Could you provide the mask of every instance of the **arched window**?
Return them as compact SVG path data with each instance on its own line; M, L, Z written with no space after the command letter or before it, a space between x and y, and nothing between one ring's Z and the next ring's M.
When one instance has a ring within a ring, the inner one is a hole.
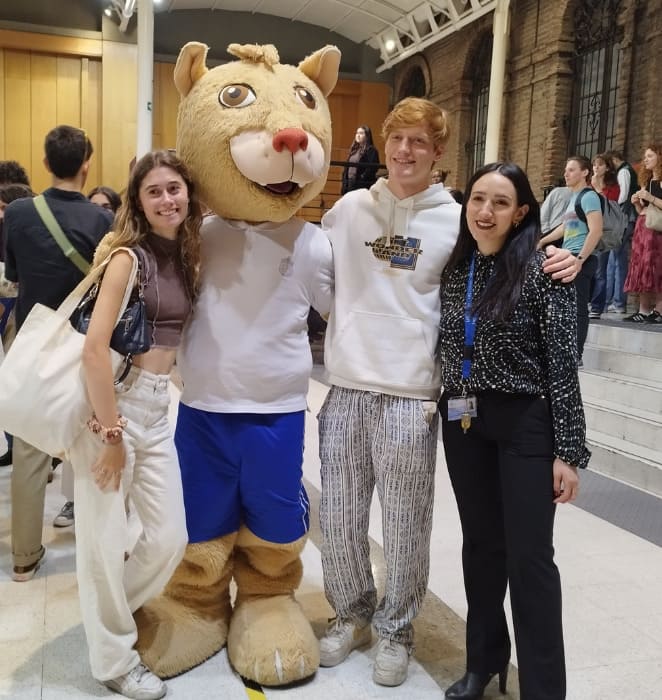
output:
M577 4L574 18L576 50L571 151L591 157L613 147L618 74L619 68L621 31L616 22L621 6L620 0L580 0Z
M421 53L412 57L408 62L406 70L402 75L396 90L397 100L398 101L407 97L417 97L426 98L429 96L431 85L431 79L429 66L426 59Z
M414 66L409 72L403 85L403 92L405 97L426 97L426 84L423 72L419 66Z
M469 176L484 164L489 94L490 79L493 39L491 33L480 45L473 58L471 105L472 124L470 141L466 145L468 172Z

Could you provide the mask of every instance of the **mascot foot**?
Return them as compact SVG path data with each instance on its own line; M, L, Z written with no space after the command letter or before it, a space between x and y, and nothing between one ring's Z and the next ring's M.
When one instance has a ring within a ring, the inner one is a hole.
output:
M228 629L227 620L218 620L206 619L196 613L197 611L165 596L161 596L138 610L133 616L140 632L136 646L142 660L148 668L160 678L165 679L178 675L202 663L222 649L226 642Z
M138 631L137 649L144 663L158 676L166 679L180 674L200 664L220 650L226 643L231 609L229 592L232 564L231 551L235 535L188 546L184 558L176 570L162 595L152 600L134 613Z
M290 595L280 595L246 600L236 607L232 616L228 638L228 656L235 670L241 675L266 686L281 686L313 676L319 665L319 644L308 621L296 600Z

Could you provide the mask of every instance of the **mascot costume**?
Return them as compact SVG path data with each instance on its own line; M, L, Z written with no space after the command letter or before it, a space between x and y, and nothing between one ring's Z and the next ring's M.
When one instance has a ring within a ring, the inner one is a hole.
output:
M302 578L301 554L308 529L308 501L302 482L304 416L311 362L306 322L310 306L328 314L332 290L332 261L330 243L317 227L293 217L297 210L321 191L328 172L331 143L331 119L326 98L336 84L341 52L331 45L319 50L295 66L280 64L276 47L231 45L227 51L239 59L208 70L205 66L207 47L193 41L182 48L175 69L175 84L181 96L178 118L177 152L190 169L203 201L213 212L202 228L201 291L191 323L184 335L178 361L183 387L175 437L182 472L189 539L186 555L162 595L136 612L139 634L137 647L145 663L161 677L171 677L196 666L227 645L229 661L241 675L264 685L284 685L313 675L320 664L318 641L293 595ZM231 601L231 579L236 585L236 597Z

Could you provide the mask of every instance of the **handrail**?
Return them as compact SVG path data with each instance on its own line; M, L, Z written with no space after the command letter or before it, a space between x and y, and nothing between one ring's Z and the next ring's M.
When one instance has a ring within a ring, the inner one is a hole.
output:
M330 163L331 166L354 167L383 169L386 170L386 165L381 163L365 163L363 162L359 163L348 161L342 160L331 160Z

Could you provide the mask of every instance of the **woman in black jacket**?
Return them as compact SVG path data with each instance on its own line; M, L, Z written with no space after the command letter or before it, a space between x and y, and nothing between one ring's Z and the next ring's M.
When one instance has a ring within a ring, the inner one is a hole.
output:
M341 195L356 189L371 187L376 181L377 164L379 163L379 154L373 143L371 131L368 126L362 125L357 128L354 140L350 148L347 160L352 164L345 167L342 177ZM367 167L361 167L368 163Z

